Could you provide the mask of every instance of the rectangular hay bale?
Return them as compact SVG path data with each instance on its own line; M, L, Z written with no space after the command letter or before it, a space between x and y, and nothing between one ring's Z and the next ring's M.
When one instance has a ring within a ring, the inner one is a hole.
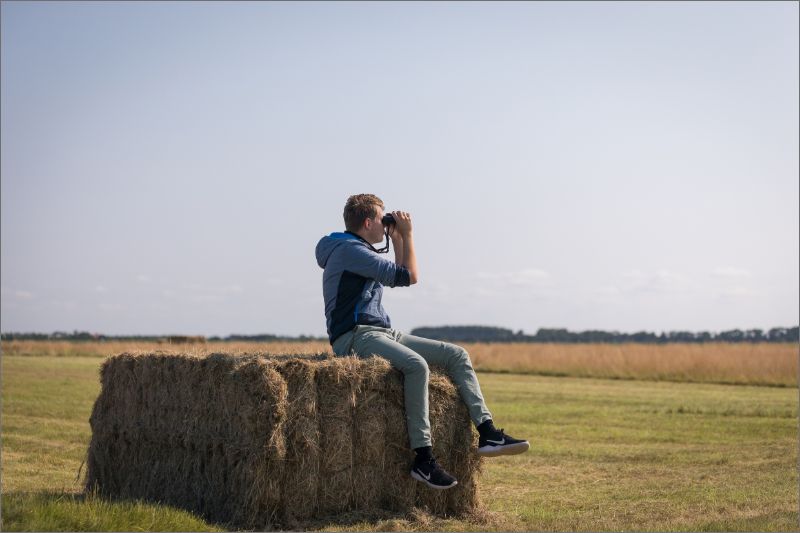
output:
M478 511L477 475L481 463L468 413L450 379L432 368L430 386L430 413L435 456L460 482L450 491L434 491L413 480L409 474L413 453L409 447L403 403L403 375L382 358L331 357L326 355L220 354L201 356L158 352L154 353L124 353L107 359L100 368L101 390L91 414L92 437L88 451L85 488L108 498L134 498L165 503L195 512L215 522L249 528L300 528L306 521L333 518L342 512L389 513L412 513L416 506L438 516L462 517Z

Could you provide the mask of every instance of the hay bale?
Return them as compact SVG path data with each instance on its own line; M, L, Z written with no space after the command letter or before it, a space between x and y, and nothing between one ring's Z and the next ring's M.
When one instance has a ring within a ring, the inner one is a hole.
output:
M419 483L410 476L411 465L409 458L413 458L414 454L410 447L405 413L404 392L404 378L401 372L393 371L387 375L385 390L385 429L384 464L388 472L399 472L403 474L392 477L387 477L383 490L382 504L383 508L393 511L401 512L414 507L417 487Z
M392 367L385 358L371 357L361 362L359 376L360 380L356 393L354 415L353 444L354 448L353 491L353 504L356 509L379 508L382 496L382 487L385 482L384 450L386 439L386 406L385 385L386 377Z
M333 359L330 364L320 366L316 374L316 382L320 404L319 408L320 445L324 452L321 457L318 502L320 511L324 514L334 514L351 509L353 500L353 484L352 477L354 461L353 431L354 427L353 415L359 378L360 361L353 357Z
M317 497L320 475L320 460L321 454L317 388L315 382L317 364L300 358L279 364L278 370L287 383L288 396L287 411L286 440L287 453L281 492L282 496L281 506L284 522L294 526L304 519L312 518L318 512Z
M462 481L453 471L450 459L452 452L454 421L454 407L459 398L455 387L447 377L431 372L429 383L429 415L431 427L431 436L433 443L433 454L441 465L458 479L459 485ZM439 516L448 516L448 492L454 488L447 491L437 490L425 490L417 491L417 505L431 514Z
M410 513L416 506L438 516L464 516L478 509L476 470L480 467L468 414L449 378L431 369L430 404L434 452L441 463L459 478L459 487L443 492L425 488L408 476L413 455L409 449L403 404L403 375L382 358L327 358L322 354L299 356L253 354L196 356L161 352L122 354L105 360L100 370L102 389L89 419L93 432L87 459L86 488L112 498L140 498L183 507L215 521L246 528L301 527L304 522L345 512L381 513L387 511Z

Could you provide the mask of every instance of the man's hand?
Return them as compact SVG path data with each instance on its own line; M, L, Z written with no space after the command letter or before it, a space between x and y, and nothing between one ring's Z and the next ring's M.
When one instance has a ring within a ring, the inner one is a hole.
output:
M411 233L413 228L412 225L410 213L398 211L391 212L395 220L394 229L390 234L391 237L399 233L399 238L403 238Z
M414 248L411 218L410 213L399 211L393 211L392 214L395 220L394 229L390 229L394 244L396 263L406 267L409 272L411 285L418 283L418 271L415 251Z

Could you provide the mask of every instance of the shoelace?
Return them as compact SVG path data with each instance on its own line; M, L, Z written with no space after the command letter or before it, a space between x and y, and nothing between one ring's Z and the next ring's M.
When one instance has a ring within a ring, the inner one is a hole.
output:
M504 439L509 436L505 434L503 428L499 428L501 429L496 429L497 434L495 434L489 437L483 437L485 438L489 438L493 440L497 438L502 439Z
M439 466L435 458L432 457L432 458L426 461L417 464L420 466L424 466L428 467L432 470L431 471L436 469Z

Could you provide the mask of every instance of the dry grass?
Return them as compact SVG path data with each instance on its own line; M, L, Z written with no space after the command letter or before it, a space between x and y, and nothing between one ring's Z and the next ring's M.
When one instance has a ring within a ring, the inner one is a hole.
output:
M619 344L460 343L470 354L477 371L537 374L541 375L653 380L783 386L798 386L798 345L789 343L745 343L671 344L659 345L628 343ZM212 342L206 344L170 346L156 343L114 342L24 341L2 342L3 354L10 355L88 356L104 357L128 351L172 350L199 355L207 355L216 351L231 353L260 352L294 354L332 352L328 342L304 342L232 343Z
M798 346L794 344L741 343L677 344L654 345L644 344L529 344L525 343L503 344L480 344L463 345L470 353L476 370L563 376L656 380L690 382L706 382L758 385L797 386L798 366Z
M303 354L325 352L332 354L329 342L212 342L192 344L174 344L153 342L111 341L15 341L2 342L2 352L7 355L64 357L71 356L86 356L107 357L121 353L139 351L147 352L162 351L170 351L195 355L208 355L215 352L240 353L265 352L287 354Z

